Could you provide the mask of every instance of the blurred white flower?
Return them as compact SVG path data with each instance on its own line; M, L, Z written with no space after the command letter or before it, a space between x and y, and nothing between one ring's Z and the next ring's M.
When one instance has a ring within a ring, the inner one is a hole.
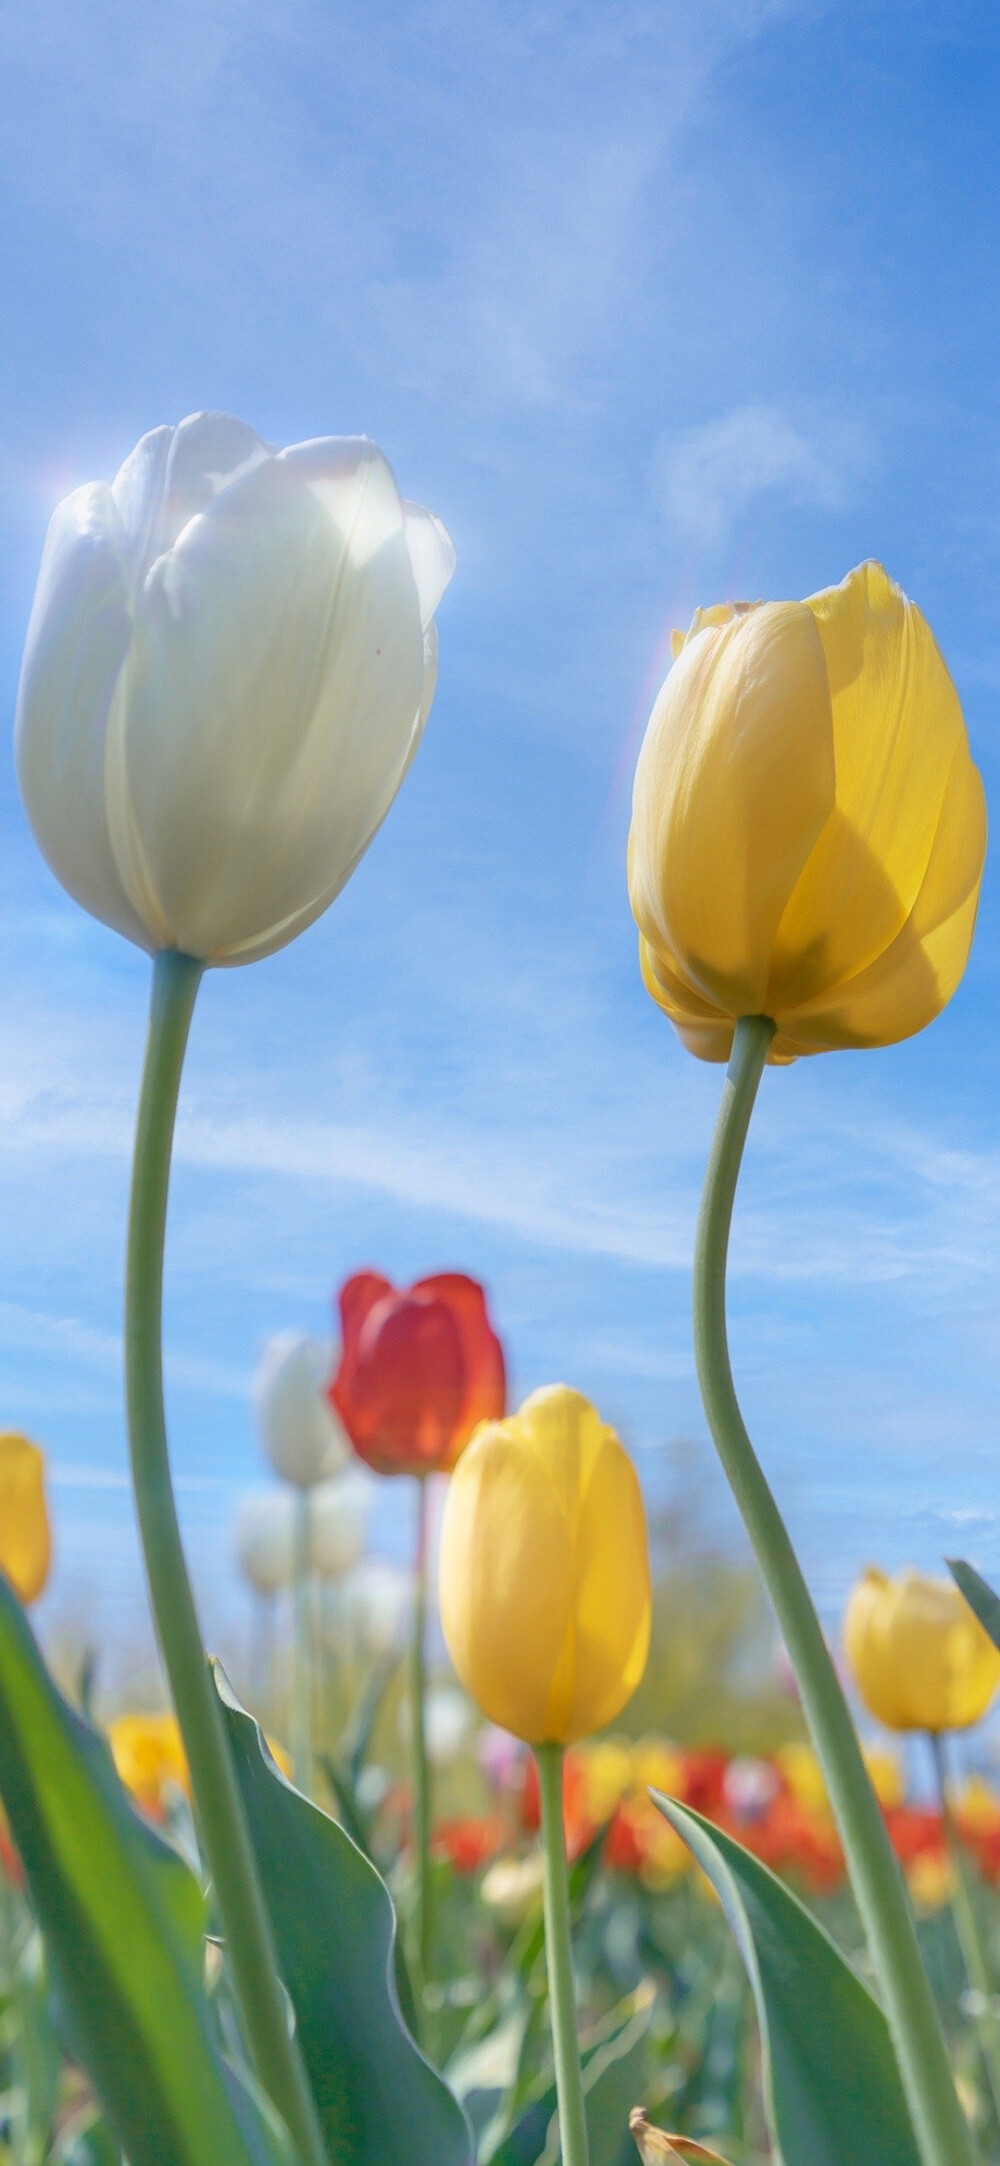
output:
M321 438L277 451L231 415L209 412L145 434L113 480L79 487L58 506L50 523L28 632L18 698L15 757L25 805L39 845L60 881L86 909L149 951L174 948L213 964L247 962L281 947L322 913L345 884L393 801L418 744L434 692L437 646L433 615L455 565L451 541L435 515L402 499L385 456L367 438Z
M467 1739L473 1720L473 1711L470 1703L463 1693L455 1687L436 1687L427 1692L424 1707L425 1740L429 1760L435 1767L443 1767L456 1758ZM412 1733L411 1710L407 1699L400 1708L399 1726L402 1739L408 1744Z
M352 1571L362 1556L372 1500L372 1482L359 1471L345 1473L317 1484L309 1493L309 1555L312 1568L325 1579L339 1581Z
M341 1425L325 1395L333 1364L332 1350L322 1342L293 1330L272 1336L265 1347L253 1382L253 1397L264 1450L276 1474L299 1487L309 1488L344 1468L350 1456L350 1446Z
M348 1630L370 1657L384 1660L402 1644L407 1634L412 1595L411 1576L386 1558L370 1557L363 1559L343 1583L342 1594L343 1612Z
M737 1757L730 1761L723 1777L722 1790L725 1804L738 1820L751 1821L764 1816L781 1787L781 1780L772 1763L761 1759L748 1757Z
M483 1902L509 1927L517 1926L533 1909L542 1907L544 1864L541 1848L537 1847L522 1857L500 1857L490 1865L482 1881L480 1891Z
M294 1501L289 1491L274 1486L247 1492L238 1502L233 1528L233 1546L238 1566L255 1591L263 1595L273 1595L290 1584L294 1565Z

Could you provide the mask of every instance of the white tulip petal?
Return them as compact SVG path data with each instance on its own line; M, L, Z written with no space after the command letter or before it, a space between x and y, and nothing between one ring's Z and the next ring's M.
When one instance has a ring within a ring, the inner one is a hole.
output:
M238 1566L257 1593L264 1595L274 1594L291 1584L294 1568L295 1504L290 1492L273 1487L249 1492L240 1499L236 1512L233 1534L233 1546Z
M226 489L153 568L138 606L136 634L108 730L107 807L112 846L127 893L159 941L214 962L264 952L333 900L389 808L406 768L425 675L418 603L398 494L385 461L369 454L350 473L314 472L306 481L287 457L268 461Z
M362 1557L373 1498L373 1483L359 1471L322 1482L309 1493L309 1554L313 1569L326 1579L339 1580L352 1570Z
M146 929L127 896L109 842L105 809L104 750L107 716L132 635L128 590L116 543L118 524L110 492L103 483L78 489L57 508L49 527L25 646L15 726L15 755L20 786L34 834L55 875L72 896L94 915L140 945L151 945Z
M413 757L433 697L437 649L431 613L452 572L455 552L439 520L402 500L388 462L369 439L323 438L275 453L251 428L227 415L203 413L143 437L109 488L96 486L67 501L53 520L28 641L18 723L18 762L31 821L56 873L85 906L148 949L176 948L212 963L245 962L281 946L322 912L340 891L385 816Z
M125 555L131 590L138 591L155 560L176 541L191 518L204 510L221 489L271 456L271 450L248 425L229 415L211 411L191 415L175 427L162 427L146 433L121 467L111 488L127 540Z
M404 501L406 533L420 604L422 627L426 630L454 573L456 558L453 542L442 522L434 513L413 502Z
M275 1472L291 1484L308 1488L337 1472L348 1461L350 1449L344 1430L325 1395L333 1367L332 1352L324 1343L292 1331L275 1335L266 1346L254 1379L253 1396L257 1419L266 1454Z

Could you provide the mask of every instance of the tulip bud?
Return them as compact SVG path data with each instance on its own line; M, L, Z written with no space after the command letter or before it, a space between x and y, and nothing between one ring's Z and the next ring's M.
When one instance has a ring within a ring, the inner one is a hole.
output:
M886 1045L923 1029L949 1000L963 973L972 939L985 851L985 803L954 686L924 618L876 563L867 563L837 586L800 602L723 606L697 612L653 709L636 770L628 878L645 983L689 1050L710 1061L729 1058L736 1018L761 1014L777 1025L769 1057L778 1062L836 1047Z
M40 1448L18 1432L0 1433L0 1566L22 1602L28 1605L39 1596L47 1582L51 1561L51 1540L44 1486L45 1457Z
M294 1567L294 1501L289 1491L272 1487L248 1492L239 1500L234 1525L234 1549L238 1566L256 1592L265 1596L276 1594L291 1583Z
M631 1697L643 1673L650 1635L651 1599L645 1516L636 1470L617 1437L583 1396L559 1384L533 1393L512 1418L482 1425L454 1470L446 1502L441 1533L440 1604L445 1638L458 1676L487 1717L530 1744L573 1742L609 1723Z
M451 541L434 515L401 499L388 462L368 439L319 438L278 452L232 416L203 412L143 436L112 484L87 484L59 504L50 525L28 632L18 700L15 755L26 809L40 847L63 885L86 909L148 950L176 949L211 964L244 963L278 949L321 914L343 887L389 808L415 752L433 698L437 647L433 615L455 564Z
M320 1342L290 1330L276 1335L267 1342L254 1379L253 1394L264 1449L275 1472L286 1481L306 1489L340 1471L349 1457L349 1443L326 1393L331 1364L330 1350Z
M337 1581L350 1572L362 1556L372 1497L371 1480L359 1473L349 1473L317 1484L309 1493L309 1555L312 1568L325 1579Z
M984 1715L1000 1684L1000 1655L954 1583L907 1570L893 1579L870 1567L852 1591L845 1616L844 1635L847 1656L863 1701L872 1715L894 1731L923 1730L933 1733L972 1725Z
M347 1279L339 1295L343 1350L330 1398L359 1456L380 1473L421 1475L450 1469L480 1421L501 1417L505 1404L505 1370L502 1346L490 1323L484 1290L476 1281L460 1273L443 1273L420 1281L401 1293L379 1274L367 1270Z

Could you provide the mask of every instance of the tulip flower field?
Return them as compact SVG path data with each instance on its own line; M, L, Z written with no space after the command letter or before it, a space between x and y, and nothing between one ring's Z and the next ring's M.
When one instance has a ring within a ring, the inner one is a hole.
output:
M261 1449L281 1479L251 1492L234 1525L235 1551L259 1602L280 1614L244 1651L239 1683L279 1769L290 1779L302 1702L297 1688L299 1600L307 1602L305 1787L374 1863L394 1899L400 1926L395 1975L401 2003L467 2114L481 2160L532 2160L555 2156L554 2071L547 2024L539 1779L533 1754L459 1688L436 1636L425 1675L431 1920L419 2017L413 1987L420 1959L410 1694L413 1574L368 1552L349 1500L361 1477L332 1421L322 1346L286 1335L268 1346L256 1382ZM694 1576L675 1539L671 1556L654 1542L656 1616L642 1693L610 1726L565 1750L561 1788L592 2158L609 2163L629 2158L628 2112L641 2099L653 2120L743 2166L769 2162L757 2009L715 1888L650 1793L678 1799L775 1876L870 1976L826 1785L787 1677L774 1662L728 1699L711 1686L767 1638L745 1566L705 1560L716 1615L731 1614L710 1645L703 1624L682 1622ZM955 1898L963 1874L983 1950L1000 1941L1000 1783L982 1772L954 1778L946 1816L932 1789L932 1744L985 1715L1000 1685L1000 1658L952 1586L915 1577L897 1583L870 1572L859 1581L846 1616L846 1643L864 1698L883 1718L869 1733L865 1759L918 1921L920 1942L985 2159L1000 2154L1000 2133ZM114 2155L112 2134L40 1980L38 1937L24 1868L5 1824L1 1848L6 2024L2 2073L9 2155L90 2161ZM176 1716L122 1707L102 1720L117 1776L149 1829L190 1857L197 1846L189 1768ZM23 1480L27 1440L8 1436L0 1449L0 1490L8 1497L0 1553L12 1580L22 1556L50 1541L40 1452ZM343 1501L339 1549L323 1533L307 1547L302 1587L284 1508L303 1501L322 1524ZM873 1650L865 1630L873 1583L894 1602L892 1623ZM642 1728L658 1697L698 1739ZM425 1361L419 1398L425 1423L449 1370ZM678 1668L698 1677L696 1724L677 1691ZM907 1757L901 1746L908 1730L927 1733Z
M53 514L28 630L14 742L22 796L38 846L72 898L150 957L150 1022L137 1111L125 1251L123 1362L131 1485L163 1675L162 1708L102 1707L88 1673L66 1697L30 1625L50 1560L42 1446L13 1430L0 1437L0 1731L3 2144L22 2166L607 2166L700 2159L741 2166L990 2166L1000 2161L1000 1790L956 1768L953 1738L982 1722L1000 1689L1000 1596L961 1559L938 1578L861 1569L845 1618L846 1682L744 1420L728 1355L728 1241L748 1127L775 1064L888 1047L931 1024L959 986L973 938L985 849L985 802L956 690L928 622L873 561L806 600L709 604L680 633L637 760L627 879L644 985L688 1052L723 1071L692 1258L692 1350L709 1433L734 1497L789 1673L783 1693L703 1655L648 1517L628 1444L569 1376L512 1401L501 1318L473 1274L449 1268L400 1288L364 1259L339 1288L336 1346L286 1331L265 1347L253 1393L270 1482L243 1498L233 1535L241 1570L282 1627L231 1676L205 1645L176 1508L163 1385L163 1296L174 1127L196 1003L213 999L213 972L278 954L336 901L402 788L431 712L438 672L437 608L456 563L437 515L408 499L370 439L326 437L278 450L233 416L205 412L145 434L113 480L76 489ZM376 1483L393 1484L414 1529L408 1568L365 1552ZM704 1684L685 1721L673 1720L665 1678L685 1634Z

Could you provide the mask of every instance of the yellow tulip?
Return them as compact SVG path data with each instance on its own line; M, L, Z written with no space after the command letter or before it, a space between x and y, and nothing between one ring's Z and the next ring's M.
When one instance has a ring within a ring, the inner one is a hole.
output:
M1000 1655L953 1582L931 1578L909 1569L893 1579L870 1567L852 1591L847 1608L844 1631L846 1653L864 1703L877 1719L897 1731L922 1730L935 1733L974 1724L983 1716L1000 1684Z
M612 1722L639 1684L648 1651L651 1609L645 1514L635 1468L617 1437L582 1395L560 1384L532 1393L515 1416L481 1425L451 1476L441 1536L440 1594L443 1631L458 1676L488 1717L530 1744L568 1744Z
M44 1485L44 1455L40 1448L18 1432L0 1432L0 1566L23 1603L31 1603L44 1590L51 1563L51 1541Z
M645 983L690 1050L706 1060L727 1060L737 1017L760 1014L776 1022L769 1058L779 1062L832 1048L891 1044L925 1027L949 1000L963 974L972 938L985 850L985 804L954 686L925 619L879 565L867 562L836 586L800 602L738 604L697 611L654 706L636 771L628 876Z

